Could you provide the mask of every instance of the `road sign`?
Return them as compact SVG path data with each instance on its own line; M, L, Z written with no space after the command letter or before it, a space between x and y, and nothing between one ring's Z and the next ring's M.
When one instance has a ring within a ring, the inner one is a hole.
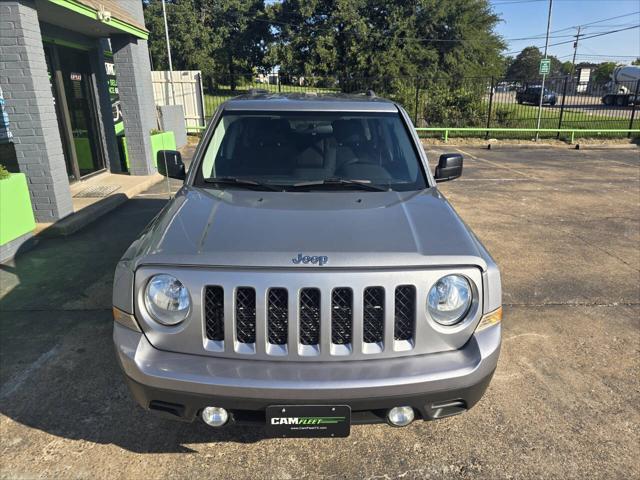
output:
M539 72L540 74L544 74L545 75L550 73L551 65L551 60L546 58L540 61Z

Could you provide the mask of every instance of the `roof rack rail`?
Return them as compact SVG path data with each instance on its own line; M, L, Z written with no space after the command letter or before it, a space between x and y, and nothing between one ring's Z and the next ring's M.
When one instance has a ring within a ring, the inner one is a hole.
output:
M255 95L268 94L269 92L268 90L259 88L251 88L248 90L248 94L251 95Z

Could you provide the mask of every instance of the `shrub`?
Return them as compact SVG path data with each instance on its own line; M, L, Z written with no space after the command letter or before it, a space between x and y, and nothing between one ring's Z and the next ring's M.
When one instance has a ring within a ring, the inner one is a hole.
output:
M495 124L491 126L507 128L517 126L515 117L514 119L515 110L506 108L499 108L501 107L495 109Z
M10 177L11 174L10 173L3 165L0 165L0 180L2 180Z
M470 127L481 126L486 119L486 106L483 101L481 92L477 89L461 87L455 88L445 85L432 85L426 92L427 97L424 103L423 118L428 126L439 127Z

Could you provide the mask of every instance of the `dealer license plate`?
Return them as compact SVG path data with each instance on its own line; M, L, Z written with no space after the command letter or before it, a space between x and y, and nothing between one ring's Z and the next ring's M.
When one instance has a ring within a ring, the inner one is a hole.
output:
M276 437L347 437L350 433L351 411L349 406L301 405L281 405L267 407L266 414L266 427L268 435Z

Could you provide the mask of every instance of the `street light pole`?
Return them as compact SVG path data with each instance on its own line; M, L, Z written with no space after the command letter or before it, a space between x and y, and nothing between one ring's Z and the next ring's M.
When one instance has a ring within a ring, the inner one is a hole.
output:
M169 81L171 89L172 104L175 105L175 93L172 72L173 74L172 61L172 57L171 53L169 35L167 17L166 13L165 0L162 0L162 9L164 22L165 32L166 45L169 67Z
M539 137L539 131L541 124L542 107L544 94L544 90L546 77L546 73L542 73L542 81L540 93L539 106L537 122L536 141L538 141ZM549 0L548 17L545 45L544 54L545 61L548 57L548 48L550 28L551 22L552 12L552 8L553 0Z

